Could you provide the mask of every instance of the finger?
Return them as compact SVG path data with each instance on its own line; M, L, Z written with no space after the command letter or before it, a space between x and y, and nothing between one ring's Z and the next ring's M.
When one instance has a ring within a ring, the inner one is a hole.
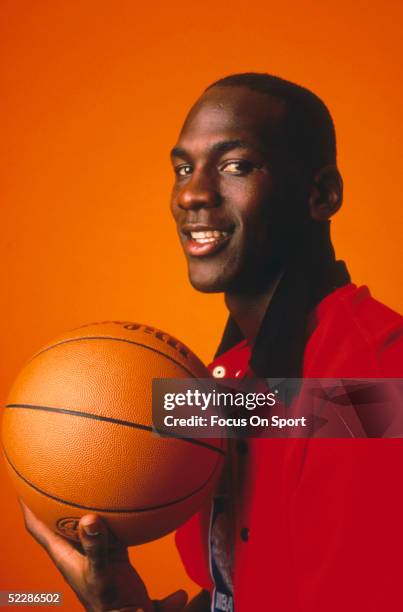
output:
M28 531L38 542L41 546L45 548L48 552L56 546L58 548L64 549L70 553L71 551L76 552L72 545L64 538L63 538L54 532L44 523L38 519L35 515L24 503L20 498L19 502L22 510L25 525Z
M88 567L90 571L97 572L102 569L107 565L108 557L108 534L106 526L98 516L93 514L88 514L81 518L78 527L81 545L88 560Z
M46 549L48 545L48 541L51 536L49 528L38 519L33 513L24 503L21 499L18 499L21 508L26 529L38 542L42 546Z
M188 600L188 596L186 592L182 590L178 590L164 599L159 601L157 609L163 612L179 612L184 609Z
M59 570L65 575L71 572L76 568L82 557L78 551L74 547L72 543L57 534L35 516L33 512L27 507L21 499L18 499L21 507L26 528L30 534L46 551Z

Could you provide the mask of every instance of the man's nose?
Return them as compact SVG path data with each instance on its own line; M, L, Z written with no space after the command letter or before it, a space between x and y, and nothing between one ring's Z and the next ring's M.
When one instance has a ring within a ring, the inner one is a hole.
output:
M177 195L177 205L181 208L186 210L215 207L220 204L221 198L214 181L209 180L208 177L194 173L182 188Z

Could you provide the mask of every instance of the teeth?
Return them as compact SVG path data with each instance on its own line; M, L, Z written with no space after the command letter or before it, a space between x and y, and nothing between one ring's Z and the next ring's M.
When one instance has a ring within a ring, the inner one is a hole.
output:
M208 230L206 231L200 231L190 232L191 238L196 241L202 244L214 242L217 239L228 236L228 232L216 230Z

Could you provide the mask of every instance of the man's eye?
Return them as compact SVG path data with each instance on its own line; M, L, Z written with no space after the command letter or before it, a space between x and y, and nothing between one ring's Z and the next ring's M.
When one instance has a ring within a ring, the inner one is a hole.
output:
M236 161L229 161L223 164L220 169L223 172L235 175L244 175L250 173L256 166L249 161L241 160Z
M185 164L175 167L175 172L177 176L183 177L190 176L192 172L192 168L191 166L187 164Z

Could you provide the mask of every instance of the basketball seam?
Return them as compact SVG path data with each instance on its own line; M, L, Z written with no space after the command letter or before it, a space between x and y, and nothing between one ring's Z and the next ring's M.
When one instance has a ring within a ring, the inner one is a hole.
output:
M96 414L89 413L82 411L77 411L64 408L51 407L47 406L24 404L9 404L4 407L10 409L21 409L40 410L44 411L64 414L112 423L118 425L149 431L151 432L163 434L161 437L166 437L181 440L192 444L197 445L222 455L225 455L225 451L200 440L192 438L187 438L176 435L173 433L159 430L150 426Z
M118 514L126 514L148 512L155 510L157 510L180 503L200 492L207 485L214 475L219 465L218 459L211 473L206 481L196 489L187 495L172 501L154 506L144 508L128 509L110 509L88 506L68 501L53 495L41 489L22 475L12 463L3 446L3 451L6 459L9 465L19 478L29 486L41 494L65 505L91 511Z
M194 378L194 373L181 363L175 360L174 358L159 350L146 344L123 338L117 338L106 336L91 336L89 337L85 337L75 338L63 340L55 344L50 346L43 349L31 358L31 361L43 353L63 344L88 340L108 340L127 343L143 347L165 357L183 369Z

